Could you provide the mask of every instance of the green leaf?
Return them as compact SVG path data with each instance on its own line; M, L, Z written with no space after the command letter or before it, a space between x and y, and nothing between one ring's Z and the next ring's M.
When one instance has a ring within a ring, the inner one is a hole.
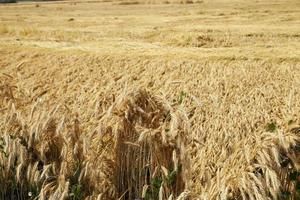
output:
M177 175L181 172L182 167L180 164L177 169L175 169L170 172L169 173L167 178L167 182L169 185L173 185L175 183Z
M187 94L183 91L181 91L179 95L178 102L180 105L182 103L184 98L185 98Z
M158 189L160 188L162 183L162 179L158 177L154 178L151 182L151 186L155 188L159 188Z
M291 194L289 191L283 191L281 194L281 199L284 200L288 200L290 198Z
M72 186L70 196L71 196L73 200L77 200L81 199L81 188L82 188L81 184L77 184Z
M293 120L289 120L288 123L288 125L290 125L295 122Z
M269 123L268 123L266 127L266 131L271 132L275 132L275 131L277 128L276 124L273 122Z
M300 152L300 143L297 143L295 147L295 151Z
M293 171L289 173L289 180L294 181L297 179L298 175L299 175L297 171Z
M145 193L147 194L147 198L146 198L147 200L150 199L148 200L158 199L159 193L160 188L162 183L162 179L158 177L155 177L155 178L151 180L151 185L150 189L151 188L149 192Z
M297 181L296 184L296 190L300 192L300 181Z
M168 174L167 179L167 181L168 185L172 185L175 181L176 180L177 172L178 171L174 170L172 172Z

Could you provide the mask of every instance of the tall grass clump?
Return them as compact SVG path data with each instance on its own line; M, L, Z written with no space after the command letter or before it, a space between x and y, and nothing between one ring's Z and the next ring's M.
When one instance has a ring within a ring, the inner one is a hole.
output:
M105 124L111 124L115 138L115 161L116 169L115 173L116 179L116 187L118 196L123 196L123 199L166 199L179 196L184 190L187 185L186 181L189 173L189 157L186 150L187 140L186 136L189 134L189 127L187 118L182 110L175 110L159 97L151 95L148 91L143 90L125 92L119 96L110 108L103 119L108 120Z

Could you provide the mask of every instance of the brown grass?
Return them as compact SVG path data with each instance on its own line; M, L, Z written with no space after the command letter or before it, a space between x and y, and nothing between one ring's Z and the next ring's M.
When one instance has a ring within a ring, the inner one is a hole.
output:
M9 28L5 25L1 25L0 28L0 34L5 34L9 33Z
M119 2L118 5L128 5L145 4L188 4L199 3L203 3L203 1L184 0L169 0L165 1L159 0L145 0L133 1L129 1L123 0Z

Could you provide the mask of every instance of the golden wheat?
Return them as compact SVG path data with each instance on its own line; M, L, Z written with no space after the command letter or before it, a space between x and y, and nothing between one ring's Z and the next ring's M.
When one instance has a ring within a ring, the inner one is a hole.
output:
M262 0L258 4L244 1L226 2L221 0L209 2L175 1L149 1L77 2L42 3L37 7L32 3L0 6L0 185L0 199L92 199L107 200L114 199L177 200L241 199L245 200L268 199L299 199L300 156L299 151L300 135L300 80L298 18L298 2L291 0L270 3Z

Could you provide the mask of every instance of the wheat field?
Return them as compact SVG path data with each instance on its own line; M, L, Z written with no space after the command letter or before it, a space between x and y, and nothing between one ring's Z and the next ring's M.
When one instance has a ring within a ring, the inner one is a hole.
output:
M28 2L0 5L0 199L40 199L155 200L300 200L300 2L296 0L206 0L202 1L190 0L157 0L83 1Z

